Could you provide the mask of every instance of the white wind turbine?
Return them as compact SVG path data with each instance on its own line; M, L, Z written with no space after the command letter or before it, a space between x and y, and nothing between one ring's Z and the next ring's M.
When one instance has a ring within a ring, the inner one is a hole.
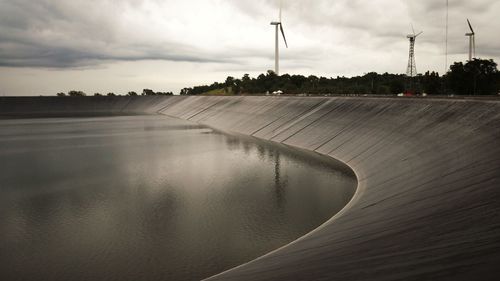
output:
M475 58L476 54L475 34L475 33L469 20L468 18L467 21L467 22L471 31L470 33L466 33L465 36L469 37L469 61L472 61L473 58Z
M274 25L276 30L275 37L275 72L279 77L279 36L280 30L283 37L285 45L288 49L288 46L283 27L282 22L282 1L280 1L279 17L279 21L277 21L271 22L271 25Z

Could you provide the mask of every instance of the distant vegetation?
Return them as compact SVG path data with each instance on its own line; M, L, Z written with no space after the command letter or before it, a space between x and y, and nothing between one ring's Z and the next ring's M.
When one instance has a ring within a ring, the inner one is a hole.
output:
M210 85L205 85L182 89L180 95L220 95L263 94L281 91L285 94L298 95L303 94L324 95L328 94L337 95L396 95L402 93L437 95L495 95L499 93L500 85L500 74L497 68L497 64L492 60L475 59L465 64L459 62L452 65L449 72L444 77L435 72L427 72L411 79L401 74L378 74L373 72L360 76L350 78L342 77L330 78L313 76L287 75L278 76L272 71L260 75L256 78L252 78L247 74L240 79L228 77L225 82L216 82Z
M57 94L57 96L63 97L64 96L69 96L73 97L80 96L86 96L86 95L83 91L79 91L71 90L73 91L69 91L67 94L62 92Z
M143 96L172 96L174 92L154 92L153 90L149 89L144 89L142 93L140 95ZM62 97L68 96L72 97L81 96L87 96L86 92L72 90L67 93L63 93L63 92L57 94L57 96ZM125 94L128 96L140 96L137 92L132 91ZM106 94L106 96L117 96L119 95L112 92ZM94 96L104 96L103 94L99 93L94 93Z
M179 95L237 95L270 94L277 92L289 95L396 95L404 93L408 94L447 95L498 95L500 90L500 73L495 62L490 60L475 59L466 63L457 62L450 66L450 71L441 77L437 72L427 72L416 77L410 78L402 74L380 74L373 72L368 73L362 76L329 78L323 77L286 74L278 77L273 71L269 71L265 74L261 74L256 78L251 78L247 73L240 79L229 76L224 82L215 82L210 85L205 85L182 89ZM125 96L172 96L173 92L156 92L150 89L144 89L140 94L133 91L128 92ZM72 90L67 93L58 93L57 96L69 96L73 97L86 96L85 92ZM117 94L110 92L105 96L117 96ZM93 96L104 96L104 94L96 93Z

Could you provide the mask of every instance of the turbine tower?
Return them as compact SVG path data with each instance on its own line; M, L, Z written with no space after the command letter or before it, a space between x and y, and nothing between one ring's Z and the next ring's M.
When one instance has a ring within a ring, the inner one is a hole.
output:
M412 24L411 28L413 33L406 36L410 40L409 58L407 70L407 76L411 78L417 76L417 72L415 58L415 46L416 38L424 32L421 32L415 35L415 31Z
M279 36L280 30L283 37L286 46L288 49L288 47L283 27L282 22L282 1L280 1L279 17L279 21L270 22L272 23L270 24L275 26L275 72L279 77Z
M471 61L475 58L476 54L475 35L475 33L469 20L468 18L467 21L467 22L471 31L470 33L466 33L465 36L469 37L469 61Z

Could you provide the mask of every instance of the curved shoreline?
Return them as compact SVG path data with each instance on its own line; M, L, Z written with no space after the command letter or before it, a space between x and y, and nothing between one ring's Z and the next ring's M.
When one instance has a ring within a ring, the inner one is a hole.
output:
M350 169L354 173L357 183L356 189L354 194L348 203L341 210L336 213L329 219L319 226L304 235L289 243L252 260L242 264L234 267L212 276L203 279L203 281L215 280L223 275L236 270L271 255L275 254L275 253L292 246L296 243L300 243L301 240L306 238L314 234L314 233L331 224L340 216L352 206L358 199L358 197L362 196L363 190L360 186L357 173L354 169L347 164L343 162L342 163ZM331 157L327 155L321 154L323 156L329 157L336 161L340 161Z
M202 279L204 281L217 280L217 278L222 276L230 272L238 270L238 269L271 255L275 254L275 253L292 246L296 243L300 243L301 240L306 238L314 234L314 233L331 224L354 204L355 204L364 191L365 188L360 186L359 177L354 167L353 167L346 163L334 158L329 155L313 151L304 150L313 153L317 153L322 156L327 157L334 161L338 162L346 166L353 173L357 183L354 194L346 205L339 211L326 221L314 229L302 236L289 243L267 253L250 261L244 263L209 277ZM234 132L230 132L222 130L218 128L207 125L204 125L216 130L228 134L234 134ZM279 145L283 145L282 143L278 143L264 139L256 138L261 141L274 143ZM305 150L300 148L300 147L288 146L292 149L298 149ZM249 135L241 135L247 137Z
M184 97L173 106L167 105L160 113L196 122L230 132L248 135L308 150L332 157L345 163L355 172L359 184L355 196L343 210L317 229L289 244L257 259L211 277L206 280L432 280L496 280L499 271L495 265L500 259L500 225L493 214L500 212L500 193L496 187L500 185L500 127L500 103L495 101L340 98L218 97Z
M49 113L103 112L162 114L199 123L224 131L246 135L327 155L348 165L356 174L358 185L355 196L343 210L317 229L286 246L265 255L255 260L214 276L208 280L467 280L497 280L500 272L497 265L500 260L500 135L500 100L366 98L317 97L148 97L105 99L88 99L86 107L81 105L78 99L65 99L63 106L51 105ZM23 115L40 108L40 99L18 101L12 112ZM6 98L0 98L0 115L8 113L9 103ZM45 99L45 104L58 103L62 100Z

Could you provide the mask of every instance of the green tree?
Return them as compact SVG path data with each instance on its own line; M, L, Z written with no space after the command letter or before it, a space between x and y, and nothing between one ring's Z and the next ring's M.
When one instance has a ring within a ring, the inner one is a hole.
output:
M496 78L498 74L497 64L492 60L473 59L465 64L461 62L456 62L450 67L450 71L447 75L446 79L449 86L454 93L458 95L490 95L497 94L499 89L498 85L496 82Z
M436 95L440 94L441 90L442 81L438 73L436 72L431 72L427 71L421 78L422 78L422 82L423 90L424 92L430 95Z
M380 85L377 87L376 94L379 95L389 95L391 94L391 90L389 86L385 85Z
M357 76L349 78L338 76L334 78L285 74L281 76L276 75L272 70L253 78L247 73L241 79L236 79L230 76L222 83L215 82L210 85L204 85L181 89L180 95L200 95L215 90L230 92L234 94L260 94L281 90L288 94L334 94L339 95L356 94L363 95L367 94L394 95L404 92L407 81L406 75L385 73L381 74L370 72L362 76ZM413 88L417 94L424 92L430 95L447 94L449 90L459 94L497 94L500 87L500 77L496 64L491 60L475 60L466 64L456 63L450 67L450 72L445 76L441 78L437 72L427 72L414 78Z
M190 95L190 93L192 90L192 88L183 88L182 90L181 88L180 95L184 96L186 95Z
M404 81L404 77L399 78L401 79L392 79L391 83L390 84L390 90L393 95L396 95L404 92L405 86Z
M234 77L228 76L226 79L225 83L225 87L233 87L235 82L235 81Z
M143 89L142 95L145 96L152 96L157 94L152 90L150 89Z
M252 80L249 75L250 74L244 74L244 75L241 80L241 93L251 93L252 84Z
M233 90L233 94L238 95L241 93L242 85L242 81L238 79L237 78L234 82Z
M68 96L75 97L87 96L86 95L83 91L79 91L73 90L68 92Z
M500 95L500 71L499 71L496 76L497 94Z

